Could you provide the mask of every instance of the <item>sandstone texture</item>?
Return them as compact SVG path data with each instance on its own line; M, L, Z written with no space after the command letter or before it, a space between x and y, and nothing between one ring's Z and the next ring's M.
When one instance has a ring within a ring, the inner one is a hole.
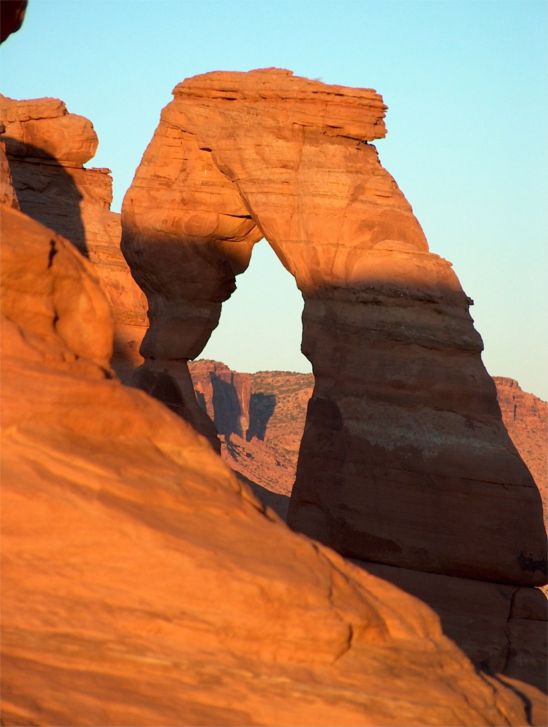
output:
M182 400L188 394L186 362L199 354L218 322L222 302L235 290L235 277L248 266L253 244L264 235L305 296L302 350L312 363L316 382L308 410L288 519L292 527L336 548L343 555L415 570L525 586L545 583L546 555L541 503L534 482L503 426L494 386L481 361L482 339L473 327L468 300L449 262L432 253L412 209L392 177L382 167L372 140L385 135L383 99L374 91L327 85L294 76L289 70L268 69L243 73L214 72L185 80L177 86L124 200L122 248L135 278L148 297L150 325L142 345L143 370L165 376Z
M478 674L465 656L441 633L437 617L416 599L344 560L329 549L291 531L255 499L187 423L142 392L122 386L109 370L113 331L110 307L95 277L95 269L68 241L15 209L3 205L2 211L2 580L2 724L105 725L283 725L520 725L528 723L523 697L494 679Z
M290 496L295 480L299 449L305 425L307 406L313 392L314 375L285 371L267 371L252 373L240 373L217 361L198 360L189 362L189 369L198 401L215 425L222 444L221 455L232 469L268 491ZM523 391L516 380L495 376L494 381L504 424L519 454L532 474L547 512L548 468L548 404L534 395Z
M113 364L120 375L128 380L134 367L140 364L139 346L146 329L146 301L142 292L133 279L120 249L120 215L110 211L112 196L112 180L108 169L84 168L83 164L93 157L99 143L91 121L84 117L68 112L63 101L51 98L16 100L0 95L0 118L3 128L0 140L6 152L10 175L18 206L23 212L44 224L73 243L94 265L102 287L110 302L115 322L115 344ZM4 199L4 192L0 186L0 198Z
M540 491L544 507L545 519L548 519L548 403L542 400L533 394L523 391L517 381L506 377L494 377L499 405L504 423L513 442L530 471Z
M428 605L439 615L444 633L459 646L479 669L497 674L506 680L515 678L544 691L548 685L547 660L547 599L541 590L428 573L367 562L357 562L363 567L415 596ZM243 419L248 422L247 432L236 434L234 424L223 429L221 455L227 464L248 483L264 504L273 508L284 520L296 471L299 441L303 432L308 401L313 392L313 375L288 372L263 372L252 374L241 374L216 361L200 360L189 365L197 395L214 421L218 423L235 422L242 410L234 404L241 397L235 392L213 397L217 378L222 375L223 386L237 388L243 376L251 380L251 391L264 403L261 408L248 406L252 397L242 399ZM526 450L521 450L517 438L512 439L526 462L529 452L539 452L546 448L544 430L546 406L540 399L522 391L514 380L494 377L505 421L507 412L514 413L514 405L518 406L516 421L527 422ZM534 704L543 715L547 702L540 700ZM257 423L257 409L268 414ZM511 405L504 401L509 392L512 396ZM547 722L546 716L538 716L539 723Z

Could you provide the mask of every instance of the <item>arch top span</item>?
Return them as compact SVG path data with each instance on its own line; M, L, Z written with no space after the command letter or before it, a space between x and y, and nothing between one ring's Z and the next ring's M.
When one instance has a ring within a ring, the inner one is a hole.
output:
M284 69L263 69L243 73L215 72L189 78L177 85L125 199L122 212L123 249L136 279L148 296L150 327L142 346L147 381L158 382L160 376L183 377L187 359L199 355L219 319L221 304L235 290L235 276L247 268L254 243L264 236L295 279L305 299L302 349L313 365L316 382L309 408L289 515L291 525L353 557L422 570L525 585L543 583L545 540L539 494L503 427L494 386L481 361L482 342L469 314L469 302L450 264L431 252L419 222L392 176L381 165L372 141L386 134L383 97L371 89L353 89L301 78ZM405 503L400 512L394 512L394 502ZM477 540L480 532L489 533L487 540Z

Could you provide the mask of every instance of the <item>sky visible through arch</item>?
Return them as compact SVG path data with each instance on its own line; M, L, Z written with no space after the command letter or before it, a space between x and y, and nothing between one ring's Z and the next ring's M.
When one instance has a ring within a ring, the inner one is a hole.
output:
M376 88L388 103L388 137L376 143L383 165L391 172L410 201L433 250L452 262L467 294L475 300L472 314L485 343L484 361L491 374L516 377L524 388L548 399L547 287L548 279L548 141L545 122L548 117L548 4L543 0L329 0L227 0L194 2L173 0L30 0L25 25L0 48L1 92L14 98L61 97L71 111L91 118L100 138L99 153L87 166L106 166L113 170L115 193L114 209L118 209L135 170L157 124L161 108L170 101L172 88L183 78L212 70L245 70L276 65L330 83ZM204 352L240 370L275 369L310 370L299 351L302 299L292 279L263 241L257 244L249 271L238 278L238 290L224 308L221 323Z

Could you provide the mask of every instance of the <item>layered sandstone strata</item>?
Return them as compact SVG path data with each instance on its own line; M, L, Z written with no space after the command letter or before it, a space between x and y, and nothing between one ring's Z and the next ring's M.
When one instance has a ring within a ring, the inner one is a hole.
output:
M232 370L222 362L207 360L189 361L189 368L195 391L200 404L212 420L222 440L230 439L230 448L222 441L222 453L229 466L257 484L277 493L290 495L295 479L299 448L305 425L307 406L313 392L314 375L285 371L267 371L245 374ZM518 382L511 378L494 376L494 381L504 424L518 452L533 476L547 513L548 467L548 403L533 394L523 391Z
M350 556L413 569L523 585L545 582L545 540L538 491L503 426L494 386L481 361L482 342L468 311L470 303L449 263L428 250L428 244L407 200L381 164L371 140L385 136L384 105L377 92L322 84L293 76L288 70L268 69L246 73L212 73L185 80L176 87L124 201L122 246L133 273L148 297L150 325L143 343L144 371L152 369L169 377L186 370L186 362L199 354L217 323L222 303L235 290L235 275L246 269L254 242L264 235L295 279L305 299L302 350L312 363L316 384L309 408L289 514L290 525Z
M112 200L112 180L108 169L84 168L83 164L94 156L98 145L98 139L92 124L87 118L68 112L64 103L57 99L14 100L0 95L0 119L3 129L0 139L6 151L10 174L18 205L22 211L71 241L77 249L91 260L110 303L116 326L114 366L120 375L129 379L132 369L140 363L139 346L147 326L145 297L133 279L120 250L120 215L109 210Z
M313 390L313 376L288 372L264 372L242 375L215 361L200 360L189 364L196 392L213 420L226 425L221 439L221 454L226 463L253 488L264 504L272 508L285 519L289 497L295 477L299 444L304 428L307 404ZM443 630L467 655L479 669L519 679L544 691L547 684L547 600L541 590L426 573L413 570L362 562L363 567L417 597L439 614ZM494 377L504 421L519 452L530 469L546 456L546 403L521 389L513 379ZM236 392L241 377L251 378L251 393L248 410L243 412L244 419L249 422L248 430L241 436L235 432L234 402L241 398ZM221 374L225 386L232 385L235 391L214 398L215 380ZM254 396L260 398L262 417L257 421L257 407L251 404ZM538 482L539 491L543 492L543 482ZM226 422L233 422L227 431Z
M496 680L480 675L440 630L438 620L429 609L391 585L350 565L330 550L288 530L278 519L267 513L186 423L143 393L123 386L108 373L113 331L108 304L94 278L92 266L68 242L16 210L4 206L2 213L2 429L2 724L48 724L155 725L178 724L397 725L404 724L523 725L527 720L523 698Z

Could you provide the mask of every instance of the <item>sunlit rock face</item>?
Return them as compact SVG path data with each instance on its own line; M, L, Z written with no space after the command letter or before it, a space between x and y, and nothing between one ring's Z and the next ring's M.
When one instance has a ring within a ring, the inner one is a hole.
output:
M421 228L393 178L383 169L371 140L385 136L383 101L375 91L332 86L294 76L288 70L268 69L243 73L211 73L187 79L174 89L174 99L165 109L124 202L122 247L134 275L148 297L150 326L141 349L148 367L166 367L198 355L218 321L221 303L233 293L235 276L247 267L253 243L264 235L295 279L305 299L302 350L312 362L315 379L289 512L290 525L350 556L408 568L525 585L545 582L545 542L538 491L503 427L494 386L481 361L482 342L469 314L469 303L449 262L430 252Z
M52 98L16 100L0 95L0 120L3 126L0 141L5 148L8 167L18 206L25 213L65 237L93 263L95 272L110 303L115 322L115 344L113 364L119 374L126 378L134 367L140 363L139 346L146 329L146 299L132 277L120 250L120 215L109 210L112 200L112 181L109 169L85 168L84 164L95 155L99 142L90 119L69 112L62 101Z
M527 722L523 699L496 680L479 674L441 630L433 611L384 581L353 566L328 549L292 531L262 507L188 424L143 393L123 386L109 372L113 330L110 307L95 278L93 267L67 240L7 205L1 207L2 399L2 639L1 708L3 725L238 725L261 724L284 725L521 725Z

